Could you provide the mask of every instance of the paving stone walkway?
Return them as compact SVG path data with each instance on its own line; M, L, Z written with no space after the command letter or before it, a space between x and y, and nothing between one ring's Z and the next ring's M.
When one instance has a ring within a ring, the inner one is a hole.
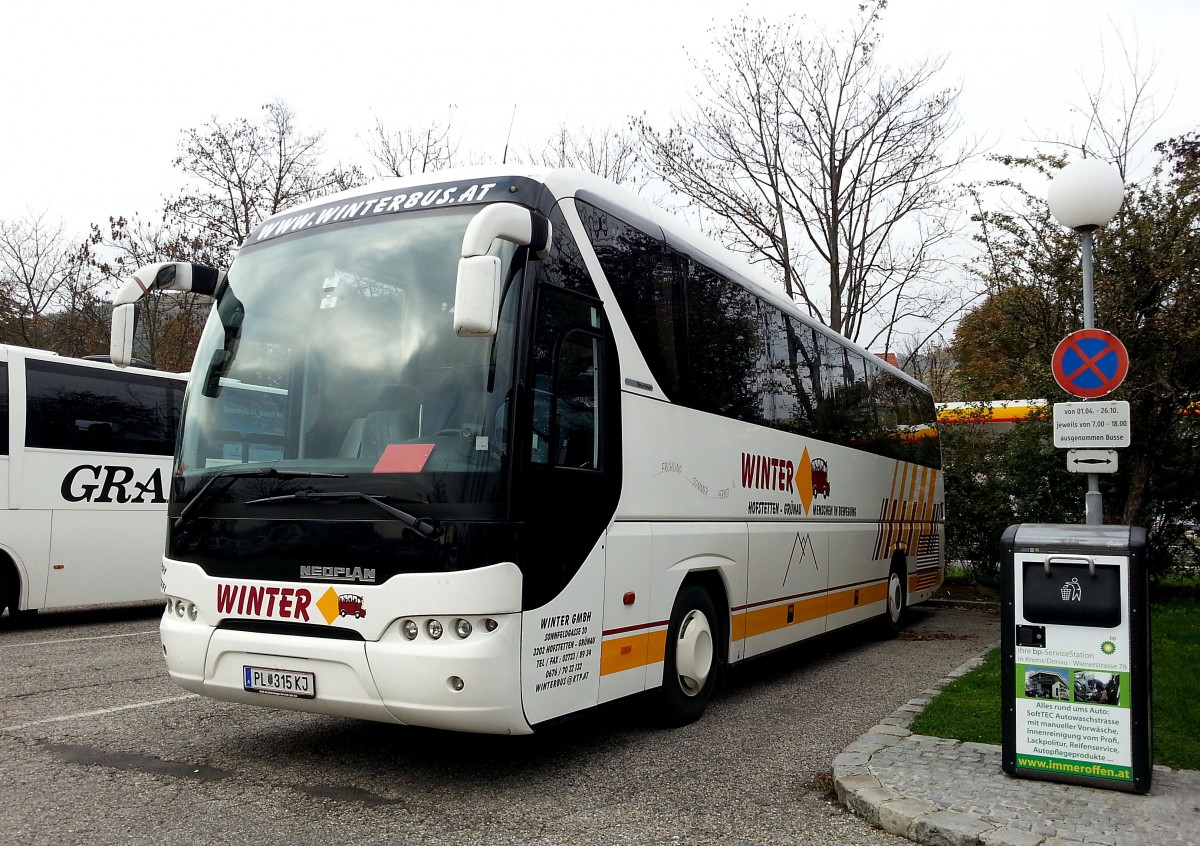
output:
M922 697L908 702L844 750L834 761L834 780L839 799L858 815L892 833L929 846L1059 846L1083 843L1111 846L1200 846L1200 772L1154 767L1151 790L1145 795L1010 777L1001 770L1001 747L916 735L907 730L910 723L944 684L980 664L982 656L960 667Z

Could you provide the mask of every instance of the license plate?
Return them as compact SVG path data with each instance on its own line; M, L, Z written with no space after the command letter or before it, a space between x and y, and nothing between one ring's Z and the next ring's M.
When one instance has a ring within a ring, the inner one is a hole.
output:
M315 674L310 672L302 672L251 666L244 666L244 689L248 691L303 698L315 698Z

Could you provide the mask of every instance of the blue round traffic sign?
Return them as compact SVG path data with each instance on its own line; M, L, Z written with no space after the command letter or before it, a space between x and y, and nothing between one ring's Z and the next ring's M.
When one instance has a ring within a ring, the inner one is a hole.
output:
M1055 350L1052 361L1052 371L1057 384L1069 393L1080 398L1093 398L1106 395L1118 387L1128 372L1129 362L1127 350L1121 341L1112 333L1097 329L1086 329L1071 333L1060 341Z

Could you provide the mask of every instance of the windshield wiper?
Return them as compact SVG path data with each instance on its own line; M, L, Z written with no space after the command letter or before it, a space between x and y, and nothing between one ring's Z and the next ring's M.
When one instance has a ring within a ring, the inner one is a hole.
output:
M224 470L216 472L207 479L183 508L173 524L173 529L178 530L186 523L189 516L198 505L217 493L228 490L236 480L243 478L278 478L282 479L315 477L334 478L346 478L346 474L341 474L293 470L279 470L273 467L264 468ZM224 485L217 491L212 488L217 481L225 481Z
M361 500L370 502L402 522L427 539L435 539L441 536L444 530L436 521L426 518L420 518L385 503L382 498L357 491L343 491L341 492L302 492L268 497L247 501L247 505L293 500Z

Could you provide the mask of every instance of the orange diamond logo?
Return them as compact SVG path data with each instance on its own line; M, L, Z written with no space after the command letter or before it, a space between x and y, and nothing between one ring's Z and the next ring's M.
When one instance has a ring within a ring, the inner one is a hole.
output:
M338 617L339 611L339 598L337 592L330 586L315 604L317 608L330 625Z
M795 476L796 487L803 506L805 515L809 513L810 508L813 498L813 488L811 460L806 447L802 454Z

